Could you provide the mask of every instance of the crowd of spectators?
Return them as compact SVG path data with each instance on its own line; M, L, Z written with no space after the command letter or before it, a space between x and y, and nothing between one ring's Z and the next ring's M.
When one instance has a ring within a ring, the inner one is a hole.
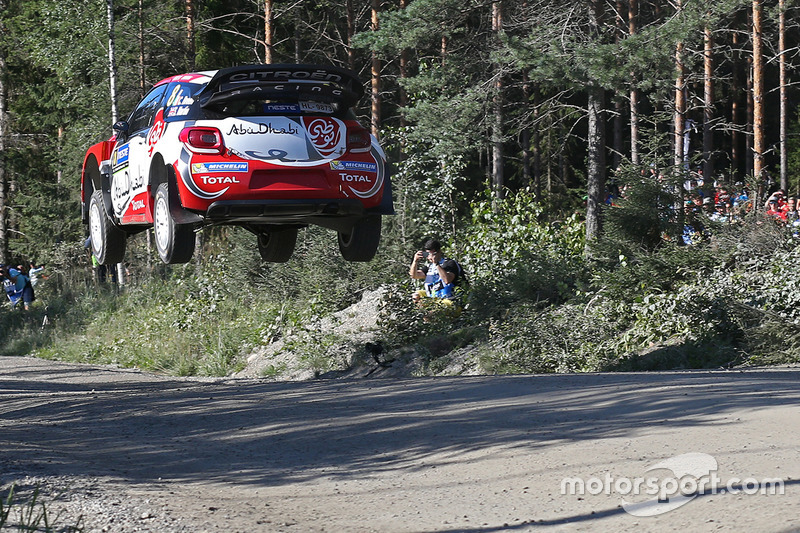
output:
M690 172L682 187L684 220L683 242L687 244L693 244L709 236L711 228L716 224L731 224L738 223L754 210L781 225L792 227L795 236L800 238L800 198L788 196L784 190L775 190L763 195L754 195L748 191L743 183L737 182L732 185L716 180L710 182L705 180L701 170ZM610 205L617 205L619 199L625 198L634 184L621 187L611 186L606 203ZM666 180L653 166L647 171L643 172L642 181L651 180L667 190ZM674 212L673 206L669 205L669 210Z

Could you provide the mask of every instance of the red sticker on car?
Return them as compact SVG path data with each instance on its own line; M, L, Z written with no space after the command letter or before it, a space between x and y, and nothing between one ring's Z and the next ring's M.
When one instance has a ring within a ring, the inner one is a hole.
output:
M339 122L329 118L321 117L320 118L304 119L305 126L310 140L313 145L321 155L326 157L336 152L342 139L342 128Z
M156 113L155 121L148 134L146 140L148 147L148 153L151 157L155 146L162 136L166 127L163 114L163 108Z

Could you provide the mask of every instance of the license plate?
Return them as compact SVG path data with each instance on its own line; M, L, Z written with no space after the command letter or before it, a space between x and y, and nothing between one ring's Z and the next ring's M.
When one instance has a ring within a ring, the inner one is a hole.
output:
M300 107L303 112L332 114L334 110L332 105L324 103L312 102L300 102Z

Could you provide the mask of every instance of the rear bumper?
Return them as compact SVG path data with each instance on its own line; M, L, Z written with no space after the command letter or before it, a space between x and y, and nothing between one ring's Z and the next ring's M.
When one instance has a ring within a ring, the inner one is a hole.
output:
M205 216L208 222L219 223L308 223L310 219L315 219L319 217L355 217L364 215L366 212L361 202L357 200L337 200L314 199L310 200L272 200L220 201L212 203L207 210Z

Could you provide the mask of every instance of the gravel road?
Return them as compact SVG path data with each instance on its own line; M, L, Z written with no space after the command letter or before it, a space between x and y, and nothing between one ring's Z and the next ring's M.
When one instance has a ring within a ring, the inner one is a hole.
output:
M178 379L113 368L56 363L29 358L0 357L0 487L4 495L13 482L23 499L38 488L48 510L63 526L81 521L85 531L140 532L356 532L641 531L694 530L800 531L800 368L692 372L403 379L372 379L274 383L251 379Z

